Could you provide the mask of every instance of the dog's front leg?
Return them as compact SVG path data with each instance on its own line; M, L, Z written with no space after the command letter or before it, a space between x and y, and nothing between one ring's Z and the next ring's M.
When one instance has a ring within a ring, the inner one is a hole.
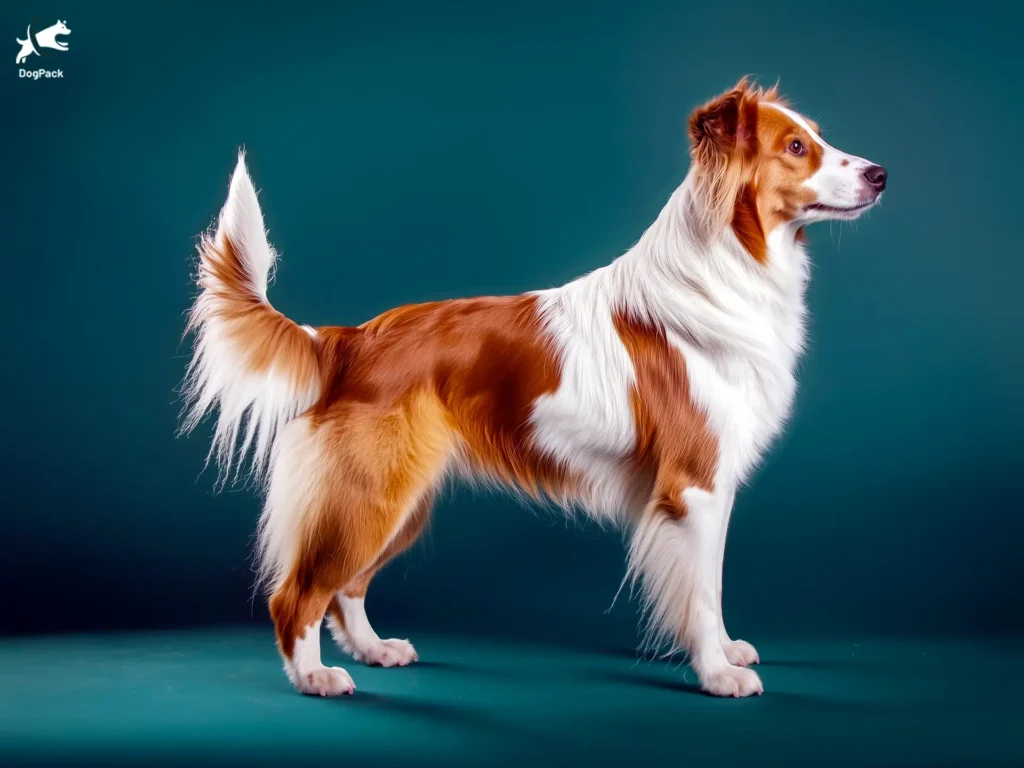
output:
M660 504L652 505L634 532L630 550L631 572L641 580L652 627L658 637L688 652L690 664L698 676L702 689L713 695L738 697L763 693L763 687L757 673L731 663L724 650L721 635L720 571L723 521L730 510L730 494L716 493L692 487L682 491L678 502L667 508Z
M759 655L754 646L743 640L731 640L724 623L723 596L723 581L724 559L728 528L735 500L735 492L729 494L725 500L725 511L721 521L720 539L717 553L718 599L719 604L718 613L720 618L719 635L726 657L731 664L742 666L747 666L760 663Z

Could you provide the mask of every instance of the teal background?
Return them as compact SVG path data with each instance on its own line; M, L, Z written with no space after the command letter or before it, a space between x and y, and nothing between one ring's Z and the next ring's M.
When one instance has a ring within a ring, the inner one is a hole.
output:
M280 264L270 300L290 317L308 324L356 324L396 304L467 295L517 292L559 284L613 259L634 242L687 172L685 122L691 109L748 74L781 86L797 108L819 122L829 143L887 166L890 185L882 207L854 225L818 225L808 232L815 266L810 295L811 337L794 418L739 502L730 533L725 582L727 620L733 634L747 639L1013 636L1024 627L1021 511L1024 266L1020 245L1021 5L1011 4L611 3L294 3L252 7L222 3L19 2L0 7L8 63L0 65L2 291L4 428L0 528L2 634L245 625L259 632L267 675L278 674L262 600L251 601L250 543L259 501L245 489L213 495L213 473L201 474L209 433L176 440L176 392L190 348L181 341L196 236L213 221L223 201L237 147L245 146ZM439 504L427 540L375 580L368 603L372 621L416 641L416 631L616 652L636 645L636 607L622 599L606 614L624 571L620 537L495 497L456 491ZM61 81L20 81L13 59L27 22L62 18L71 29L69 52L28 63L63 69Z

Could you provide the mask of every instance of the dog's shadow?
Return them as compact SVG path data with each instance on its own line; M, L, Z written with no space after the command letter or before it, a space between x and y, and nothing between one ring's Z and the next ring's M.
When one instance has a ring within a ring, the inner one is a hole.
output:
M864 659L852 658L831 659L763 659L753 667L755 671L759 668L798 669L804 669L820 671L835 671L864 670L870 666ZM618 647L602 651L602 655L630 660L637 663L663 663L673 661L654 654L645 654L638 650Z
M788 660L782 659L768 659L760 661L758 666L768 668L791 669L804 669L824 671L864 670L867 666L864 661L853 659L792 659Z
M329 700L345 707L358 707L377 712L411 717L431 722L439 726L446 726L489 734L499 737L519 739L542 740L547 737L542 733L507 720L493 717L479 708L459 705L433 700L426 700L395 694L358 690L350 696L337 697Z
M669 679L649 674L636 667L631 670L624 671L614 670L590 670L584 675L589 680L620 685L643 687L651 689L658 689L675 693L681 693L708 696L705 692L701 690L699 684L681 679Z
M427 659L416 661L412 668L453 672L478 672L477 668L472 668L468 665L456 662L440 661Z

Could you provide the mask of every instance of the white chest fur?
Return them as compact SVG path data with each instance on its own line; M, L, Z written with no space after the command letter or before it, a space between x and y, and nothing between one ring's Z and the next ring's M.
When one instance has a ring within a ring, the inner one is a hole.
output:
M685 318L675 322L670 337L686 358L692 397L703 407L719 440L720 461L716 484L731 490L744 481L772 441L779 435L789 414L796 391L795 369L805 342L805 288L807 280L807 259L802 247L794 239L791 232L777 231L770 239L767 265L754 264L726 238L717 255L727 260L740 256L741 276L730 272L725 280L711 280L705 284L707 302L729 308L728 322L722 322L711 313L703 313L706 321L696 333Z
M807 259L793 232L780 227L768 237L768 263L758 265L728 230L714 244L698 246L681 221L688 188L684 183L637 245L615 262L565 286L539 294L541 309L563 365L561 389L537 401L532 419L539 446L590 479L598 516L614 515L628 495L621 459L635 447L636 433L628 396L637 379L633 364L611 321L614 312L624 312L664 329L669 340L685 357L692 397L706 414L719 443L719 466L715 484L728 494L744 481L786 421L796 391L795 368L804 342Z

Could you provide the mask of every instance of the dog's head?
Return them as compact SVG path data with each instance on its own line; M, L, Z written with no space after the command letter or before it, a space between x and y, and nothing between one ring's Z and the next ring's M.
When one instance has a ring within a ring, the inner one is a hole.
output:
M71 33L71 31L66 25L64 21L59 20L51 29L53 29L55 37L62 35L67 35Z
M728 92L697 109L691 117L689 127L697 183L709 220L717 224L731 224L741 240L759 233L762 240L779 225L790 223L796 229L806 224L829 219L854 219L877 203L886 185L887 175L885 169L862 158L847 154L823 141L816 123L788 108L775 89L765 90L752 86L744 79Z

